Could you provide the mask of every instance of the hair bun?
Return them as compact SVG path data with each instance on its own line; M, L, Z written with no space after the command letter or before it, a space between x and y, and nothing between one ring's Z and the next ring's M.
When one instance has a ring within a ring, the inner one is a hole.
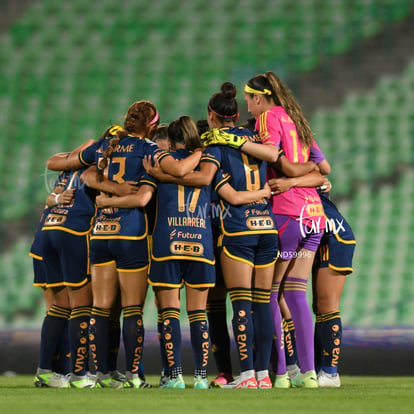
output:
M231 99L235 99L237 93L236 88L234 84L230 82L224 82L221 86L221 90L225 98L231 100Z

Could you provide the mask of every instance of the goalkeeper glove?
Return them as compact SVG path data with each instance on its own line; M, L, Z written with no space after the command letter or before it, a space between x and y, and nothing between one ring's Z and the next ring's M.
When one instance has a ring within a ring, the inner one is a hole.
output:
M233 148L240 149L247 141L246 137L243 137L228 133L218 128L214 128L202 134L201 138L203 143L205 147L212 145L224 145L229 146Z

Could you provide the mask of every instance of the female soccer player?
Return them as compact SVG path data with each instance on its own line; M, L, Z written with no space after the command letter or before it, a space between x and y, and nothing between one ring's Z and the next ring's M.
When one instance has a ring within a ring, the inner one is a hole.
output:
M299 188L295 187L287 192L274 195L272 199L272 206L279 232L280 256L276 264L273 288L274 296L272 303L276 303L279 287L282 282L282 291L291 312L296 329L296 344L302 373L291 379L292 385L316 389L317 383L314 362L313 333L313 325L311 313L306 300L306 286L314 258L325 227L322 204L316 191L311 188ZM282 147L287 159L292 162L308 162L312 142L312 135L309 125L290 91L277 75L267 71L265 75L258 75L248 81L244 90L249 112L257 119L256 126L264 143ZM270 167L268 173L269 178L277 176L277 172Z
M316 316L315 331L315 353L316 367L318 374L318 383L320 387L340 387L341 383L338 371L338 366L340 355L342 335L342 327L340 311L340 300L347 275L353 273L352 261L356 242L352 229L330 198L331 186L329 180L325 184L327 190L318 189L327 221L326 230L318 250L312 270L313 304L313 309ZM311 149L310 157L318 166L321 172L326 175L330 173L331 166L315 142Z
M315 358L318 375L318 386L323 387L341 387L338 371L338 366L340 354L342 331L340 312L340 299L344 286L346 276L352 273L352 260L356 243L354 235L350 226L329 197L331 186L330 182L326 179L322 186L317 187L323 205L327 223L326 229L314 261L312 272L313 281L312 285L313 291L313 310L316 315L315 332ZM283 178L268 181L274 191L284 192L295 186L309 186L313 184L300 177L295 179ZM330 164L314 141L310 153L310 159L316 163L323 174L328 175L331 170Z
M70 387L79 388L85 388L94 386L94 380L86 375L88 356L88 326L92 301L90 282L89 261L89 235L96 210L94 204L94 192L80 182L79 177L80 171L70 171L61 173L59 186L66 192L54 194L56 206L51 207L42 227L43 246L43 260L47 281L46 287L52 288L54 293L53 305L47 314L56 318L52 327L48 326L42 329L42 343L54 343L50 340L50 336L56 336L60 339L64 331L64 317L68 311L70 315L68 324L71 361ZM60 200L65 201L65 194L72 192L72 198L71 203L61 204ZM41 359L38 374L45 368Z
M46 314L42 326L42 337L40 347L40 360L34 381L34 385L38 387L53 387L64 388L68 387L68 379L64 376L70 372L70 361L66 356L69 352L67 341L67 324L68 314L70 313L69 302L66 289L61 295L62 299L60 303L64 307L54 304L54 295L57 290L47 286L47 280L43 257L43 234L42 229L46 218L49 214L50 208L56 205L56 194L60 193L58 201L62 204L70 204L73 197L73 190L68 190L60 194L62 188L57 186L59 178L55 184L54 191L48 196L45 207L34 236L29 255L33 258L34 281L32 285L40 287L43 291L46 308ZM49 327L54 325L59 325L57 331Z
M70 153L62 153L56 154L47 160L46 165L49 169L68 171L78 169L84 167L79 158L80 151L89 146L93 146L98 149L103 140L113 138L116 132L122 128L117 125L112 125L107 129L97 141L89 140ZM116 370L116 362L119 346L119 336L120 331L119 322L119 310L114 308L110 318L109 335L108 341L109 343L109 363L111 377L116 381L124 381L125 377ZM101 183L97 181L94 173L87 175L89 181L93 184L96 189L103 191L108 191L115 194L122 195L130 193L132 191L136 191L136 188L127 183L120 184L110 181L105 178ZM86 170L82 175L83 182L87 172ZM87 358L85 358L85 365L87 365ZM114 274L117 272L114 267ZM117 304L120 302L117 300Z

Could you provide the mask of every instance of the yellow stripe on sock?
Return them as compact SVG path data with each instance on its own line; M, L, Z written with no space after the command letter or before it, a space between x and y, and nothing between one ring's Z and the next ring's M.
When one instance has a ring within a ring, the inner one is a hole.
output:
M307 286L307 282L287 281L284 283L283 290L288 291L306 291Z
M91 312L91 307L80 307L72 309L69 320L70 319L73 319L81 317L86 317L90 316Z
M207 303L207 307L206 308L207 313L217 313L226 312L226 305L225 301L223 301L219 300L221 301L212 301Z
M338 311L332 311L325 314L322 314L316 315L316 322L319 323L320 323L335 319L340 318L340 312Z
M131 306L125 307L122 309L124 318L125 317L138 316L142 316L143 312L143 310L142 306L138 305L135 306Z
M252 302L259 303L268 303L270 302L270 298L271 292L267 290L260 290L254 289L252 292Z
M188 314L188 319L190 324L195 322L202 321L206 321L206 315L204 311L201 312L193 313Z
M252 292L248 289L233 289L235 290L230 290L229 293L230 299L232 302L236 300L244 300L251 301L252 299Z
M48 316L52 316L57 318L68 319L70 315L71 311L70 309L60 307L56 305L52 305L52 306L47 313Z
M92 309L91 316L96 316L107 317L109 318L111 314L111 309L105 309L93 307Z

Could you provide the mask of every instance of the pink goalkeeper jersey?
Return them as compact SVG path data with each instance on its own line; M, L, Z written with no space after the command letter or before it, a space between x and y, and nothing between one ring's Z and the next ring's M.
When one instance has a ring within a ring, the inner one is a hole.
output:
M299 140L297 130L294 123L282 106L275 106L268 111L261 114L256 122L256 129L259 131L261 139L264 144L273 145L282 148L289 161L303 163L309 160L310 148L304 148ZM271 202L272 210L274 214L287 215L296 218L308 226L316 230L325 228L325 223L323 207L319 196L317 192L314 188L305 188L293 187L288 191L272 197ZM268 179L273 178L278 178L281 176L269 164L268 169Z

